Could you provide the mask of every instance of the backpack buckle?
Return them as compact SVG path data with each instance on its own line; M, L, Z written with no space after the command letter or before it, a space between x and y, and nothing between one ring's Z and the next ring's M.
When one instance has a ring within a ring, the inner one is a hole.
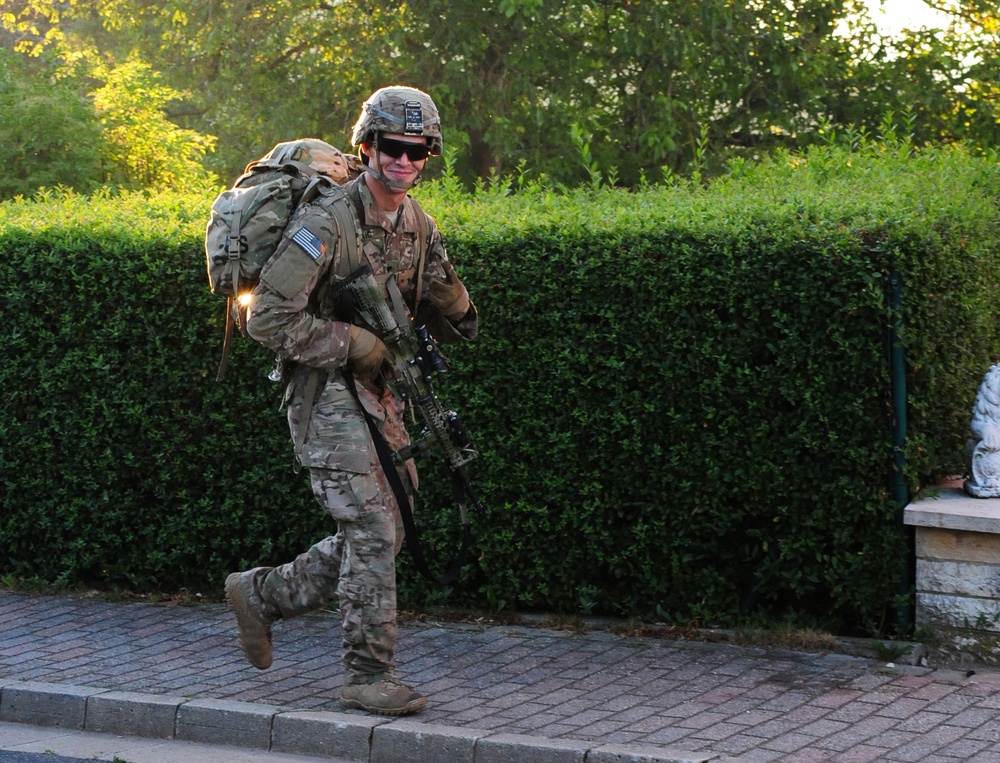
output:
M248 240L246 235L233 236L227 235L225 241L225 250L230 260L238 259L242 256L247 254L249 250Z

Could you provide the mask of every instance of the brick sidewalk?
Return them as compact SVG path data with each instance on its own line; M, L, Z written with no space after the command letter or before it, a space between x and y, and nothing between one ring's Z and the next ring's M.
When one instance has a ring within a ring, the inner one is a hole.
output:
M430 696L429 709L410 719L416 723L560 740L633 745L735 757L742 763L837 761L844 763L923 761L930 763L1000 763L1000 673L983 669L969 677L962 671L890 667L853 656L768 651L721 644L622 637L604 632L577 634L529 627L410 624L400 627L399 674ZM0 592L0 685L18 681L36 681L196 699L236 700L294 709L351 713L340 708L340 631L333 613L322 613L275 625L275 665L264 673L247 666L235 642L230 614L220 605L185 607Z

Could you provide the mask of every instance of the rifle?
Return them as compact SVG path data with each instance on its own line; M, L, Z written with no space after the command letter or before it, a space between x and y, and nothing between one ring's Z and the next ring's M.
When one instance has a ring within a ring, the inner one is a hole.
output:
M422 433L411 444L391 454L392 465L398 465L415 456L427 456L434 452L441 452L446 459L462 520L465 526L468 505L480 516L486 511L463 467L479 455L456 412L445 407L434 392L431 382L434 374L447 372L450 367L426 327L418 324L411 318L403 320L402 298L394 279L390 278L387 283L391 299L397 309L395 313L377 283L370 266L364 265L335 286L332 295L340 315L356 315L379 336L389 350L394 373L388 384L395 394L419 412L423 425ZM404 511L404 524L409 511Z

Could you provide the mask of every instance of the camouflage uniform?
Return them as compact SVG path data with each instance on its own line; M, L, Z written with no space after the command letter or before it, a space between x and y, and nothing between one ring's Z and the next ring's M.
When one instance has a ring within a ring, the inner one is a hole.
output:
M344 252L336 221L319 201L300 207L276 252L262 272L249 315L248 333L282 357L292 370L285 397L292 440L307 426L299 461L310 469L312 489L317 501L337 521L338 533L322 540L294 560L272 570L261 568L253 583L269 618L291 618L325 605L336 596L342 612L346 682L361 682L392 672L396 633L395 559L404 538L398 506L378 460L358 399L348 390L343 373L349 346L350 324L334 317L319 288L332 277ZM395 226L378 207L362 176L344 186L360 218L363 258L376 274L396 279L405 302L412 304L416 283L419 227L416 214L425 214L407 197ZM428 217L429 242L423 267L421 313L439 341L474 339L479 327L474 307L453 325L426 303L429 281L444 277L443 263L447 258L439 231ZM402 420L403 404L382 384L357 378L358 397L394 451L410 442ZM300 420L310 369L320 369L327 377L312 407L308 423ZM413 460L398 468L411 495L418 485Z

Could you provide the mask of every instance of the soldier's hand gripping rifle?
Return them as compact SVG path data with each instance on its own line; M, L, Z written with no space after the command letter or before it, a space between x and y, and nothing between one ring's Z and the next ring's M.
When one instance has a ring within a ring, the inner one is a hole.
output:
M388 382L397 396L419 411L425 429L414 442L392 454L394 464L400 464L415 456L424 456L434 451L442 453L447 461L463 522L468 505L480 514L485 511L465 472L464 466L479 455L465 430L457 413L445 407L434 393L431 383L433 374L449 371L447 360L439 351L433 338L424 326L418 325L411 319L403 320L402 301L392 277L387 284L399 301L399 320L377 283L370 267L365 265L335 287L335 297L347 295L353 312L378 335L388 348L392 359L394 377Z

